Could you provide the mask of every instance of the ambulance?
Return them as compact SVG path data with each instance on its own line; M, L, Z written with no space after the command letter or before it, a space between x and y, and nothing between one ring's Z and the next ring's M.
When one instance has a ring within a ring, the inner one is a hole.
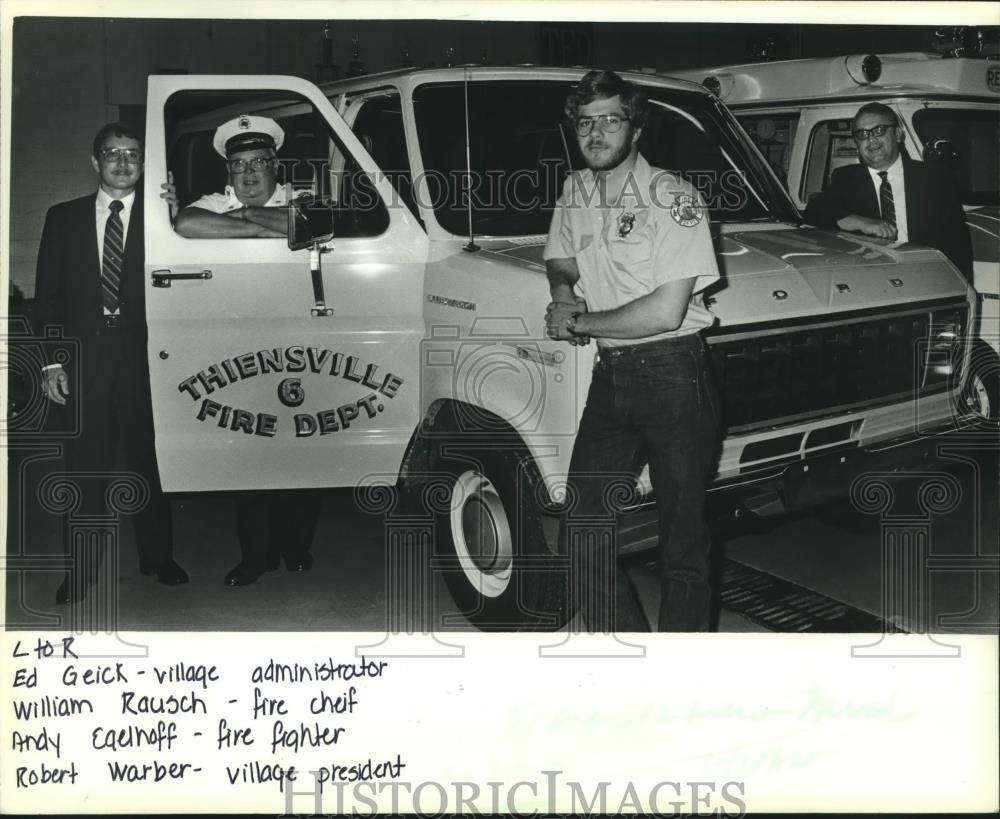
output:
M595 346L575 347L547 338L543 318L549 295L542 254L553 206L568 172L583 166L574 135L563 123L562 103L583 70L470 66L403 70L320 85L285 76L152 76L148 83L145 184L146 305L157 452L164 489L169 492L355 487L359 512L382 516L394 585L445 579L461 612L481 629L555 629L568 618L566 561L554 537L565 496L566 473L595 358ZM964 399L977 294L936 251L807 228L777 176L721 101L699 84L637 73L624 75L647 92L652 112L639 146L651 163L690 179L706 203L722 280L704 295L717 320L707 337L712 365L723 396L724 430L709 500L717 520L775 515L847 496L853 479L867 470L924 469L943 440L965 435L973 417ZM272 117L286 132L279 156L290 199L287 239L186 238L175 232L159 187L173 174L181 206L225 185L225 166L211 145L216 126L244 113ZM621 549L643 548L655 540L655 511L646 474L622 492ZM331 549L350 549L349 524Z
M1000 200L1000 61L921 53L873 54L717 67L672 73L678 77L699 82L711 90L733 111L800 210L827 185L834 169L859 161L851 132L851 119L860 106L874 100L893 108L905 131L904 149L911 158L946 165L953 173L966 213L974 253L974 285L980 299L973 371L966 400L985 420L997 421L1000 368Z

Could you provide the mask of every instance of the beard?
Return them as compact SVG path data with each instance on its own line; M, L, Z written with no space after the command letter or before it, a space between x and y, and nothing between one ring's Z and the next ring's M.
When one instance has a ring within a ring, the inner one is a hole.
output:
M631 140L626 140L616 147L609 146L606 142L593 143L589 140L582 151L584 161L588 168L594 171L604 171L613 169L622 163L630 154L632 145ZM591 152L591 145L605 146L603 150L596 154Z

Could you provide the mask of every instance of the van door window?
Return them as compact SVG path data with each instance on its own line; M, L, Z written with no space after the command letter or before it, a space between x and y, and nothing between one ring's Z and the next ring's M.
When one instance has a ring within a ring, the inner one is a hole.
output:
M352 130L374 159L380 170L390 181L397 193L401 202L419 219L419 212L415 201L403 121L403 114L399 94L387 92L384 96L371 97L364 100L353 121Z
M180 207L191 205L203 196L225 193L229 179L226 163L212 145L216 127L245 112L274 119L284 131L284 141L278 152L277 186L283 186L286 200L307 193L330 201L335 211L335 235L340 238L381 235L389 225L388 213L368 175L362 171L336 135L331 131L322 115L305 99L292 94L269 91L177 91L164 106L168 167L173 174Z
M775 173L783 185L787 185L791 148L793 144L799 121L799 112L782 112L739 117L740 122Z

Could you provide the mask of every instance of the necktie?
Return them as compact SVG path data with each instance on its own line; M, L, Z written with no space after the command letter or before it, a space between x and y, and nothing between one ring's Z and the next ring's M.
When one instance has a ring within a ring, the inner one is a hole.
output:
M105 227L102 263L102 302L107 311L113 313L118 309L124 242L123 224L119 214L123 207L122 201L114 200L109 205L110 212Z
M896 229L896 216L893 193L891 185L887 177L887 171L880 171L879 174L881 181L879 193L879 198L882 220Z

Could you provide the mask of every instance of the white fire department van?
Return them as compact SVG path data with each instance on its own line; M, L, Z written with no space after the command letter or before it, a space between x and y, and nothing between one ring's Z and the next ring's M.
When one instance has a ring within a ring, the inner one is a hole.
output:
M835 168L858 161L856 146L850 134L852 117L861 105L877 100L893 108L905 130L904 147L911 158L945 164L953 171L965 210L974 251L974 285L980 297L980 319L967 400L978 413L995 421L998 415L998 382L1000 370L1000 200L1000 61L968 58L947 58L929 52L796 60L709 68L673 73L680 77L705 84L733 111L769 164L785 185L797 207L803 210L811 197L824 190Z
M564 98L582 70L460 67L393 72L323 85L282 76L154 76L149 79L145 202L146 302L157 450L164 489L174 491L399 485L406 503L386 510L374 500L392 493L359 494L359 504L387 515L387 532L410 531L431 550L428 574L444 576L460 608L481 628L552 628L565 620L567 575L552 535L596 349L548 340L543 329L548 290L541 254L553 206L567 171L581 166L575 139L561 124ZM725 432L710 498L715 516L770 515L844 496L857 473L924 464L939 440L969 424L962 396L976 294L938 252L805 228L790 198L736 121L714 95L695 83L635 74L651 99L651 116L640 145L651 164L681 173L699 188L707 204L723 280L705 296L718 321L708 334L711 360L724 397ZM210 144L216 126L244 112L274 117L287 133L280 157L289 188L313 195L291 206L289 239L190 239L176 234L158 188L172 171L182 205L225 184L224 164ZM644 476L622 530L629 543L649 542L651 505Z

